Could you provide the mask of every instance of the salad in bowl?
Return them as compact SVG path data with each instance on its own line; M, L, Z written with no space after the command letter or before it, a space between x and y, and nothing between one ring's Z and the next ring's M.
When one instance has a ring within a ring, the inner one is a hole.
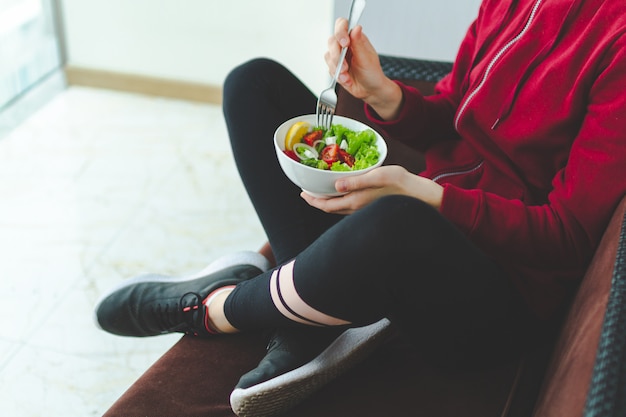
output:
M387 146L381 135L362 122L341 116L334 116L331 128L326 130L316 125L316 116L314 114L295 117L285 122L276 131L274 137L275 150L281 167L289 179L306 192L317 197L331 197L340 195L335 188L335 181L342 177L361 174L382 165L387 153Z

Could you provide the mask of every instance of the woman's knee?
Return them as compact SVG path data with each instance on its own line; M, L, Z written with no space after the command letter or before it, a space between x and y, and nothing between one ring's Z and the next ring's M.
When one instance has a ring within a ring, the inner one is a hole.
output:
M265 78L265 75L276 71L283 71L284 67L279 63L273 60L266 58L256 58L243 63L232 69L225 79L223 89L224 101L240 93L249 93L251 88L257 84L257 80Z

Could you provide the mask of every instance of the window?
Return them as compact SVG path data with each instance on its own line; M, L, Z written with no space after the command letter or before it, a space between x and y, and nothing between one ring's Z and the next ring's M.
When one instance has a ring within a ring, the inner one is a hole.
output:
M5 109L22 95L40 83L60 68L62 63L61 52L56 22L56 4L54 0L0 0L0 112Z

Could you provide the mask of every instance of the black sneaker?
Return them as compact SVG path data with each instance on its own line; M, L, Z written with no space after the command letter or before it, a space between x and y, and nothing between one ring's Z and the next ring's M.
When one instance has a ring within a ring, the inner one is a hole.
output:
M153 274L142 275L125 281L104 295L95 307L95 319L97 326L108 332L122 336L144 337L176 332L204 336L208 336L212 334L205 326L206 309L203 301L215 290L225 286L234 285L257 276L267 269L268 263L262 255L252 252L243 252L232 256L222 258L210 265L198 274L182 278Z
M238 417L269 417L288 410L357 363L365 358L386 340L391 331L391 325L388 319L383 319L373 324L359 328L341 329L330 328L280 329L275 332L268 346L268 352L255 369L242 376L230 397L231 407Z

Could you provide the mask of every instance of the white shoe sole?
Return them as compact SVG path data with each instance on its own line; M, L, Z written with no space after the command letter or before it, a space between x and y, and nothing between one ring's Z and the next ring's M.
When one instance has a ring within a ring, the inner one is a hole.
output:
M373 324L358 328L353 328L344 332L327 348L310 362L285 374L248 388L237 388L231 394L230 398L231 408L238 417L269 417L285 411L293 407L323 386L371 354L378 346L384 342L391 329L389 319L383 319Z

